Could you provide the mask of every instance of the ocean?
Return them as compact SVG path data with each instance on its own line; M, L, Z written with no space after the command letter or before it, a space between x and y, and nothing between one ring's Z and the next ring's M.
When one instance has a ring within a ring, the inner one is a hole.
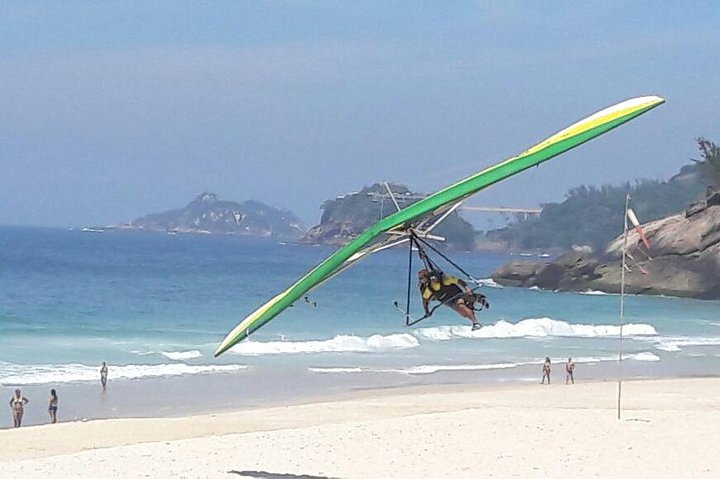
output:
M348 393L354 390L428 384L539 382L542 359L549 356L555 364L552 381L564 381L562 363L570 356L576 363L576 380L692 376L716 375L720 369L720 302L660 297L627 296L622 365L618 365L619 296L590 292L577 294L499 287L489 280L490 272L512 258L509 254L451 253L454 260L484 283L480 291L487 296L492 308L477 315L484 327L477 331L453 312L442 307L430 318L408 329L392 301L405 302L407 281L407 249L388 250L366 260L309 294L317 306L301 301L218 359L212 353L225 334L247 315L331 253L334 248L286 243L270 238L115 231L97 232L42 228L2 227L0 231L0 389L9 398L13 389L20 386L31 400L26 423L45 422L44 398L51 387L61 396L60 420L99 417L173 415L296 401L306 397ZM101 361L109 362L109 392L100 394L98 372ZM413 292L415 315L422 313L418 295ZM11 426L9 411L0 427Z

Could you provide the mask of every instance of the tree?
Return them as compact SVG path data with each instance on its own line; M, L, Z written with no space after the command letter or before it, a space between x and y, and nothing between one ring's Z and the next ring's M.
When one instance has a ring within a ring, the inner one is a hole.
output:
M700 149L702 160L692 159L697 165L703 179L712 190L720 190L720 148L713 142L701 137L696 139L698 146L699 151Z

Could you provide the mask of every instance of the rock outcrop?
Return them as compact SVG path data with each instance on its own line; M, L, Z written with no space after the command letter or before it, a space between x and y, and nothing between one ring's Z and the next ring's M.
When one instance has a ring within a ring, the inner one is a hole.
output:
M380 184L375 184L358 192L349 193L324 202L322 206L323 212L320 224L309 229L302 239L303 242L316 244L343 245L347 244L380 219L396 211L395 207L384 186ZM454 212L444 220L433 232L447 239L445 245L451 249L464 250L474 249L475 232L471 225ZM406 186L392 184L390 188L402 208L416 201L423 196L411 192Z
M630 231L628 237L629 252L628 265L631 271L626 271L625 282L626 293L664 295L705 299L720 299L720 195L709 195L707 200L693 205L682 213L642 225L651 245L649 257L639 242L639 235L634 231ZM620 292L623 238L622 234L608 244L605 250L599 254L576 251L566 254L552 262L533 262L513 261L494 272L492 276L497 283L508 286L537 287L550 290L571 291L583 291L592 290L616 293Z

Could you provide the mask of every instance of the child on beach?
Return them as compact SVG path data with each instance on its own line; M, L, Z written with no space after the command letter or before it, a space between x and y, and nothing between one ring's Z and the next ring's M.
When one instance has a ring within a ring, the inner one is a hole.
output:
M547 377L547 383L549 386L550 382L551 362L549 357L546 357L543 365L542 372L542 379L541 384L545 384L545 380Z
M21 424L24 411L24 406L30 401L23 396L20 389L16 389L15 394L10 400L9 404L12 411L14 424L15 428L21 427Z
M48 410L50 421L53 424L57 422L58 397L55 389L51 389L50 394Z

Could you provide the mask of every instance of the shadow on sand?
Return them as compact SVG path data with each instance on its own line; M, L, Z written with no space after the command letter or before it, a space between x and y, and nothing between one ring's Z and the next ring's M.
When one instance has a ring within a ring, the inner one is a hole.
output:
M321 476L300 474L302 475L279 473L273 473L265 471L257 471L245 470L245 471L229 470L228 474L235 474L241 477L244 477L256 479L334 479L327 476Z

